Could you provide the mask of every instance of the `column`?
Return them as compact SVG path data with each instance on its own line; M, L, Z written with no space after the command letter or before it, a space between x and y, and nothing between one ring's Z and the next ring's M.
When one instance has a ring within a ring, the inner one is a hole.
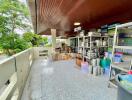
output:
M55 52L56 42L56 29L51 29L52 41L52 51Z

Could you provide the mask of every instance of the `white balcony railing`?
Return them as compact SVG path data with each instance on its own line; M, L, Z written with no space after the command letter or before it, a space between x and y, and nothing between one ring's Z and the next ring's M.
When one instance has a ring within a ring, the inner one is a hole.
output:
M16 54L1 62L0 63L0 100L20 100L25 84L29 73L32 65L33 61L39 57L39 51L46 50L48 51L48 54L51 54L51 48L35 47L33 48L31 48L17 54Z

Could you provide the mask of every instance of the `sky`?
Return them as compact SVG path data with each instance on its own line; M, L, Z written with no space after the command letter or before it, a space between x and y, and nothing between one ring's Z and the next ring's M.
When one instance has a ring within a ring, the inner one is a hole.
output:
M22 35L25 31L20 29L15 29L15 30L18 34ZM26 6L27 4L26 0L19 0L19 1L24 3Z
M18 1L22 2L26 4L26 0L20 0Z
M25 32L24 31L19 29L16 29L16 32L21 35ZM48 37L46 34L46 36L48 39L48 43L51 44L52 43L52 39L50 35ZM18 0L21 2L25 3L27 6L27 4L26 0ZM45 36L44 34L43 36Z

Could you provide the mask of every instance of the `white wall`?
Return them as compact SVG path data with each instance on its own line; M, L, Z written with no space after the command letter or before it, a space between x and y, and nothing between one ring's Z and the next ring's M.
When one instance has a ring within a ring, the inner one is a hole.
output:
M68 44L66 45L70 46L70 40L68 39L56 39L56 44L57 44L61 43L59 44L63 43Z
M39 57L39 51L48 50L48 55L50 56L52 53L52 47L33 47L33 49L34 59L38 59Z

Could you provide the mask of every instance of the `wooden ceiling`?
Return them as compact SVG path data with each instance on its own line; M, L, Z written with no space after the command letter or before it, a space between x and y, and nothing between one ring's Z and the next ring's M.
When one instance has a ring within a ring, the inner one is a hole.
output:
M102 25L111 23L116 22L120 22L122 23L132 21L132 0L27 0L29 1L29 5L33 21L36 20L34 23L35 30L37 30L37 33L44 34L50 34L50 29L53 28L57 29L59 36L59 34L64 35L64 31L66 35L71 35L76 34L73 32L74 26L74 22L80 22L82 27L87 30L91 28L97 28L101 26ZM34 14L34 10L32 10L33 2L35 3L36 2L34 5L36 9L35 11L36 15L32 15Z

